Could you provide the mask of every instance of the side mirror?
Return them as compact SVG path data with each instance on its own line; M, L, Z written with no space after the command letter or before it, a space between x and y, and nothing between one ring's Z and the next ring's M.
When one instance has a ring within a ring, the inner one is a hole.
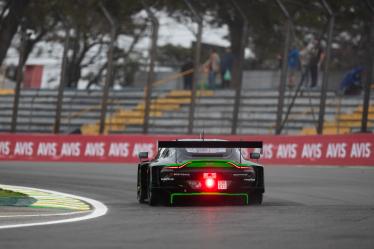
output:
M138 154L138 158L142 161L143 160L147 160L148 158L148 152L139 152Z
M250 153L250 158L253 159L259 159L261 155L261 154L257 152L254 152Z

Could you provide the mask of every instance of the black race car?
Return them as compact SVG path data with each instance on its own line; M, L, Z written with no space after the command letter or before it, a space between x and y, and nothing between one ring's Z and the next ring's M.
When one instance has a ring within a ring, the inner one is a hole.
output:
M242 200L246 204L262 204L264 189L264 172L262 166L249 160L244 159L241 148L262 148L262 142L227 141L219 140L180 140L176 141L158 141L158 153L154 159L148 161L148 152L139 152L139 158L141 161L138 166L137 187L137 198L140 203L144 203L147 201L150 205L165 204L172 205L180 199L206 199L210 200L215 199L229 199L233 198ZM253 152L249 154L251 159L259 159L260 153Z

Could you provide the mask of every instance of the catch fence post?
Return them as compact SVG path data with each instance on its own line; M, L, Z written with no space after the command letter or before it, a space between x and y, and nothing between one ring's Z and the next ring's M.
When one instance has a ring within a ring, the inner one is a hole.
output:
M147 4L142 0L142 3L152 24L152 29L151 42L150 53L149 57L150 57L149 69L147 78L147 82L145 94L144 118L143 123L143 134L147 134L149 130L149 118L150 114L152 93L152 84L154 81L154 71L155 63L157 52L157 43L158 37L159 23L156 17Z
M247 40L248 32L248 20L242 9L235 0L231 0L232 3L235 9L239 14L243 21L242 37L240 49L240 54L238 66L238 81L236 84L235 97L234 102L233 117L231 130L231 134L233 135L237 134L237 129L239 116L239 112L241 100L242 83L243 73L243 65L245 49Z
M322 82L320 99L319 116L317 129L317 133L319 134L323 134L325 110L326 101L327 89L328 82L329 70L331 55L331 50L333 31L334 27L335 17L333 12L331 8L326 1L327 0L321 0L323 6L328 15L329 19L328 26L327 43L326 54L323 71L323 75Z
M194 59L194 63L193 80L191 88L191 101L189 111L188 133L188 134L192 134L193 133L194 123L194 119L196 100L196 88L199 81L200 64L201 48L202 37L203 27L203 20L201 16L193 6L189 0L184 0L184 1L190 10L194 17L194 19L198 26L196 45Z
M283 126L282 123L283 116L284 98L286 87L287 76L288 66L288 55L290 46L291 36L291 32L292 20L287 9L281 0L276 0L277 5L278 5L286 19L287 19L285 29L286 27L286 33L283 52L282 65L280 78L280 82L278 90L279 91L277 108L276 121L275 134L279 135L282 131Z
M99 134L103 134L105 131L106 116L108 100L109 91L111 84L112 86L113 63L113 56L114 44L116 37L116 27L115 22L113 18L108 11L101 2L100 7L104 14L104 15L110 24L111 29L110 30L110 40L109 49L107 55L107 71L104 88L103 91L101 103L100 123L99 130Z

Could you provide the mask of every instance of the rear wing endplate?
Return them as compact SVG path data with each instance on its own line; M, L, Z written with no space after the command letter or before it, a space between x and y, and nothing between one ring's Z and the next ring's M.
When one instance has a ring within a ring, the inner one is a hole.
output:
M261 148L262 150L263 145L262 141L158 141L158 148Z

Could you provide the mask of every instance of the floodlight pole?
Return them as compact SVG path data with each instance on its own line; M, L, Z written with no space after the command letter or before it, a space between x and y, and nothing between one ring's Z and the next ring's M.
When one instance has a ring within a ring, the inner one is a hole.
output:
M191 88L191 101L189 111L189 113L188 134L192 134L193 133L194 121L194 117L196 101L196 88L199 81L199 76L201 49L202 36L203 28L203 21L202 16L198 14L197 10L193 7L190 1L191 0L184 0L184 1L190 10L194 17L194 21L196 22L198 26L196 48L195 47L194 63L193 80Z
M373 71L374 61L373 63L374 57L374 48L373 50L374 42L374 6L369 0L365 0L366 4L369 10L372 14L370 18L372 19L367 21L372 23L368 25L367 44L367 48L366 46L367 52L367 66L366 71L367 69L367 75L366 80L364 86L364 92L363 107L361 125L361 132L364 133L368 131L367 128L369 110L371 85L373 82Z
M232 4L236 10L239 14L243 21L242 37L240 49L240 54L238 66L238 81L236 85L235 98L232 123L231 132L233 135L237 134L237 130L239 115L239 111L241 100L242 81L243 71L243 66L244 56L247 38L248 28L248 20L245 14L240 7L236 1L237 0L231 0Z
M320 99L319 116L317 129L317 133L319 134L323 134L324 118L325 114L325 110L327 90L329 71L330 62L331 54L331 49L333 32L334 28L335 16L331 8L327 2L325 1L327 0L321 0L321 2L324 8L327 13L329 18L328 27L326 55L324 64L321 91Z
M152 25L152 31L150 52L150 58L149 69L147 79L147 83L145 91L145 99L144 116L143 133L148 133L149 127L149 119L151 106L152 88L152 84L154 80L154 71L155 63L157 52L157 44L158 36L159 24L158 20L147 4L142 0L141 2L145 9L149 18L150 18Z
M283 56L282 61L282 65L280 78L280 82L278 90L279 91L278 100L277 110L276 123L275 134L279 135L280 133L281 135L283 125L282 124L283 112L284 102L284 98L286 87L287 76L288 66L288 55L290 47L291 37L291 32L292 20L290 14L281 0L276 0L277 5L278 5L286 19L287 19L285 29L286 27L286 34L285 38Z
M61 117L62 105L63 96L64 92L64 88L66 84L66 72L67 56L69 48L70 38L70 28L68 24L64 23L65 29L65 35L63 51L63 55L61 69L60 79L60 83L58 89L55 118L54 127L54 133L57 134L60 132Z
M105 17L108 21L110 25L111 29L110 30L110 40L109 49L107 55L107 72L102 97L101 104L100 125L99 130L99 134L103 134L105 130L105 122L106 118L107 106L109 91L111 85L113 70L113 56L114 44L116 37L116 27L115 22L113 18L103 4L100 2L99 6L103 13Z
M13 110L11 123L11 127L10 131L13 133L16 132L19 102L20 95L22 82L23 80L23 70L25 62L24 61L25 45L26 47L27 38L26 31L24 26L22 23L21 30L21 42L19 58L16 74L16 83L14 96L13 105Z

